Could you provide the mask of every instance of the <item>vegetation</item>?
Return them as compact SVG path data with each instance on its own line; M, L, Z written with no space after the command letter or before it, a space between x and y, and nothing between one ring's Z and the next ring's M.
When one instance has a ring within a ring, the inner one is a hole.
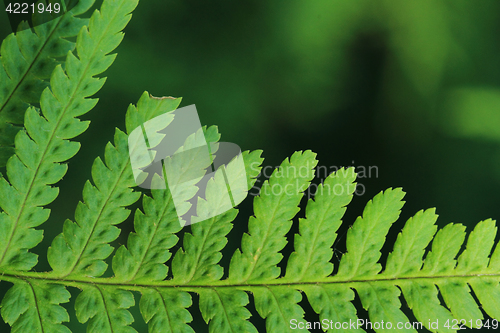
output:
M105 145L103 158L94 158L90 179L83 187L83 198L74 211L74 220L65 220L61 233L52 239L46 253L38 251L52 211L60 208L50 206L59 195L59 187L81 145L74 139L88 129L90 123L82 117L98 104L93 97L104 85L105 79L97 77L109 68L117 57L112 53L121 42L137 0L105 0L89 19L81 18L95 4L89 0L80 2L68 12L45 24L9 35L2 43L0 74L0 143L3 171L0 180L0 281L10 287L1 302L1 316L14 332L77 332L84 323L88 332L136 332L140 321L146 323L150 332L195 332L190 323L199 310L210 332L257 332L260 327L251 312L264 319L267 332L291 332L318 329L348 332L378 331L408 331L454 332L463 327L497 329L500 316L500 250L495 240L497 228L493 220L480 221L468 235L463 224L449 224L439 229L435 209L421 210L407 220L394 243L385 241L389 231L400 216L405 194L400 188L391 188L377 194L366 205L361 216L339 237L344 215L356 189L356 168L342 168L322 180L314 197L307 200L303 216L295 223L304 192L313 181L318 160L311 150L297 151L285 160L260 187L259 195L253 199L253 212L235 251L228 253L227 246L234 221L247 221L236 208L188 227L180 224L170 190L141 191L137 188L130 163L127 137L132 130L149 120L176 109L181 98L154 98L145 92L136 104L128 107L125 118L125 131L116 128L113 142ZM229 167L219 169L208 183L205 198L197 201L198 216L206 207L221 204L218 195L226 186L223 173L231 177L244 177ZM243 152L248 189L255 185L263 161L261 150ZM215 144L221 139L216 126L203 128L206 141ZM122 231L118 226L132 216L134 231L123 230L126 244L116 244ZM46 257L51 269L43 272L35 270L40 257ZM345 242L345 252L338 261L334 253L337 242ZM289 255L284 250L290 239L294 248ZM368 319L358 315L367 310ZM64 307L72 299L74 307Z

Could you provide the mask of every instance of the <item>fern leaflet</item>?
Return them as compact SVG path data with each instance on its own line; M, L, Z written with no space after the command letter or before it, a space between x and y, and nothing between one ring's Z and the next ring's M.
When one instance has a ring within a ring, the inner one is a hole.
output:
M69 39L75 37L83 26L88 24L88 19L76 17L87 11L93 4L95 0L81 0L77 2L73 0L69 4L73 9L44 24L36 25L33 32L28 26L26 22L22 22L17 33L10 34L2 43L0 50L2 55L0 59L0 80L3 84L0 90L0 167L4 167L9 157L14 154L14 142L15 134L21 129L25 112L30 104L40 104L40 96L44 88L48 87L51 74L56 66L62 62L57 59L64 56L70 51L74 51L75 43Z
M123 208L132 204L138 200L140 193L131 190L136 184L131 170L127 138L127 134L117 129L115 135L115 145L108 144L105 153L105 164L100 158L96 158L92 170L92 174L95 186L87 182L83 190L84 202L80 202L76 210L75 217L77 223L67 220L64 225L64 232L57 236L48 251L48 259L56 275L63 276L84 274L88 276L99 276L103 274L107 267L103 260L111 254L112 248L107 244L118 237L120 230L113 225L123 222L129 216L129 211ZM138 103L138 108L130 105L127 115L127 127L132 129L141 125L143 121L151 119L163 113L175 110L181 99L151 99L146 92Z
M51 86L43 91L41 99L41 115L34 107L27 110L25 124L26 131L20 131L16 137L16 155L7 163L7 175L9 182L4 178L0 178L0 193L4 199L0 203L3 211L0 215L1 240L0 245L0 266L18 270L29 270L37 263L37 256L26 251L38 244L42 238L42 231L32 229L48 220L49 210L40 208L56 199L59 190L49 185L59 181L66 172L67 166L60 163L74 156L79 149L79 144L68 140L84 132L88 126L88 122L82 122L75 118L87 112L94 107L97 101L85 98L97 92L105 82L92 77L101 73L111 65L115 57L107 54L117 47L123 36L119 33L125 26L130 18L129 14L136 5L136 1L104 1L101 12L96 11L92 17L88 30L84 27L80 30L76 47L79 59L69 51L66 62L66 73L60 65L55 68L50 81Z

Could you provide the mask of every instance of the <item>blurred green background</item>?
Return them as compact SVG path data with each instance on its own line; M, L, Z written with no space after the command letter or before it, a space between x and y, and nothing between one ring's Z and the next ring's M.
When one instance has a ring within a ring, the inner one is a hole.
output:
M155 96L183 96L182 107L195 103L203 125L218 124L223 140L236 143L243 149L264 149L265 165L277 166L296 150L310 149L318 153L319 165L328 167L341 166L376 167L378 172L357 181L363 185L364 195L355 196L349 207L340 234L345 231L373 195L389 187L402 187L407 193L402 217L392 230L389 239L393 242L404 221L420 209L437 207L440 226L452 222L466 224L469 230L479 221L488 218L500 218L500 84L500 2L495 0L403 1L334 0L286 1L194 1L149 0L140 2L128 27L115 64L106 72L107 83L98 94L100 101L96 108L83 118L93 120L90 129L78 138L82 143L82 150L70 163L70 169L61 186L61 195L51 206L54 212L46 225L46 240L36 249L43 253L54 235L60 232L65 218L73 218L73 213L95 156L102 156L105 143L113 138L114 127L124 128L124 115L129 103L135 103L145 89ZM223 260L225 264L246 230L244 225L251 212L251 200L242 203L237 227L229 235L230 241ZM3 38L10 28L0 13ZM42 254L38 270L47 269L46 260ZM125 238L120 238L116 245L125 243ZM293 249L287 245L285 256ZM194 325L202 320L199 314ZM263 324L254 316L257 325ZM123 227L130 228L130 220ZM139 333L145 329L138 325Z

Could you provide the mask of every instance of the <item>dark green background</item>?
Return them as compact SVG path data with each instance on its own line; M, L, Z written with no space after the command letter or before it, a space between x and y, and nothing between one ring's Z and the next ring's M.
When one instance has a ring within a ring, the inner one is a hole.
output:
M373 195L389 187L401 187L408 193L400 222L395 224L388 239L393 242L404 221L420 209L437 207L440 226L450 222L463 223L470 229L480 220L500 217L500 59L500 2L494 0L398 1L313 0L309 1L170 1L148 0L140 3L128 27L115 64L106 72L107 83L99 93L100 104L83 118L93 120L90 129L77 139L82 142L82 150L70 163L69 172L61 184L61 195L51 206L54 212L45 226L46 240L36 250L43 254L53 235L61 231L64 218L71 218L95 157L102 154L105 143L113 138L114 127L124 128L124 115L128 105L136 102L145 89L155 96L183 96L181 107L195 103L203 125L219 125L223 141L235 142L243 149L264 149L265 165L277 166L296 150L310 149L317 152L322 166L377 166L378 177L358 179L367 189L363 196L355 196L346 214L342 234ZM225 263L237 246L252 208L248 199L243 205L223 258ZM8 33L9 25L0 12L2 37ZM46 260L42 254L38 270L47 269ZM292 249L288 245L284 252L286 258ZM124 224L125 230L131 230L129 221ZM340 252L344 247L341 240L337 247ZM125 243L125 238L120 238L116 245ZM258 325L263 322L253 316Z

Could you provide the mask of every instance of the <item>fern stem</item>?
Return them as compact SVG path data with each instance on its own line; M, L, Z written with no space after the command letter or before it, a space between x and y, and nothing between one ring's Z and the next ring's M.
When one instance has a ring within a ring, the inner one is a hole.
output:
M87 285L96 286L113 286L122 288L133 291L139 291L145 288L168 288L196 292L199 290L217 288L244 288L275 286L285 286L298 289L302 286L333 285L340 285L344 284L353 285L360 283L392 282L398 286L398 281L423 281L434 280L438 281L442 280L445 282L451 279L466 279L486 277L496 278L500 280L500 273L451 274L433 275L416 275L400 277L386 277L379 274L372 277L366 277L362 279L344 279L334 276L319 280L302 282L286 282L279 279L255 283L232 283L228 280L219 280L204 284L178 284L176 280L151 281L147 283L141 282L126 282L118 281L114 278L103 278L85 277L81 276L67 279L54 277L50 273L26 272L16 272L4 272L0 277L0 281L2 280L14 283L23 280L37 280L80 288Z

